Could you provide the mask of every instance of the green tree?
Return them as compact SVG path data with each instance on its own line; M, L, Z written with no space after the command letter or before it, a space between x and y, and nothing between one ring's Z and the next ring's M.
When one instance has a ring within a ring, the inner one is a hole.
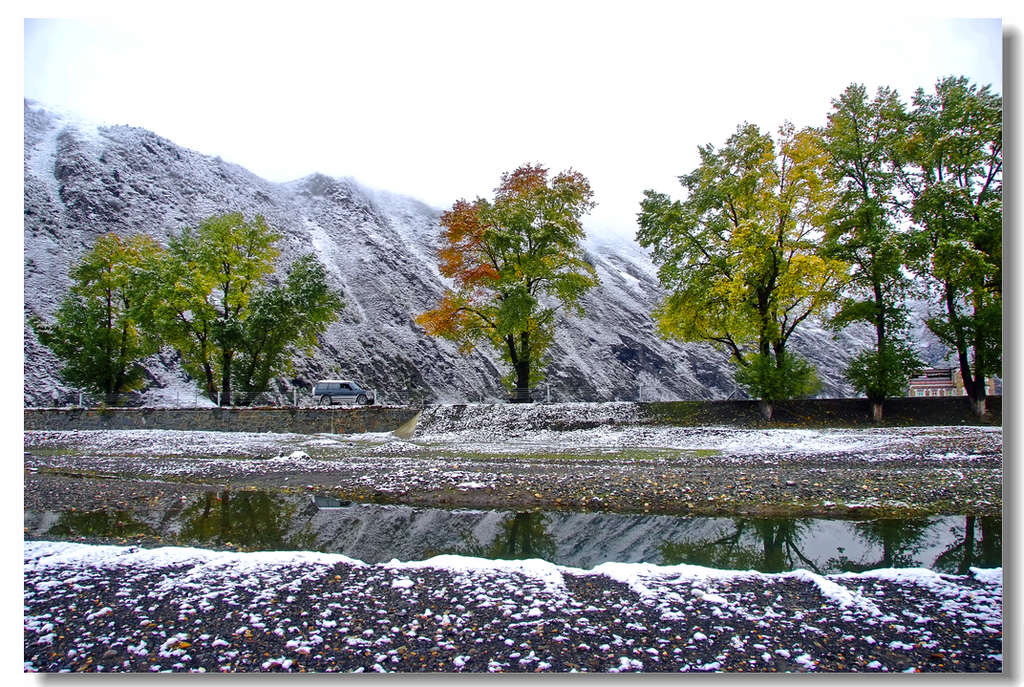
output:
M921 363L904 337L910 322L906 303L913 283L906 269L908 242L906 233L899 230L901 213L897 190L898 165L892 154L906 135L906 114L897 93L887 88L879 89L874 99L869 99L864 86L852 84L832 103L833 108L823 132L829 172L839 191L823 240L823 253L849 264L849 276L838 308L830 322L837 330L855 322L865 322L874 328L875 348L858 355L846 370L846 376L857 390L866 394L872 402L875 419L881 419L885 397L904 394L910 377L921 368Z
M222 391L222 403L230 405L232 370L235 357L244 345L246 319L249 315L251 298L271 271L278 252L274 245L279 236L268 227L261 215L249 222L239 212L210 217L194 229L186 228L171 238L166 257L162 264L161 287L155 306L157 320L167 343L179 349L185 370L194 378L202 380L211 399Z
M915 93L908 137L899 152L904 156L902 187L913 201L911 215L919 230L915 234L922 257L918 271L936 287L941 310L928 319L928 326L957 356L964 386L979 415L985 411L985 378L1000 373L1002 349L1001 325L1002 315L1002 99L986 86L979 88L964 77L948 77L937 82L934 93L926 94L922 88Z
M749 354L747 364L738 368L735 373L735 380L750 396L766 399L784 399L810 396L820 390L820 381L813 366L806 360L790 352L782 351L773 356L756 353Z
M444 231L439 257L440 272L454 281L454 287L445 293L438 307L419 316L416 321L430 334L457 342L466 353L485 340L491 343L511 368L504 382L516 391L516 400L528 400L528 390L543 377L545 354L553 338L556 312L563 307L582 315L580 300L584 293L599 282L593 267L586 262L581 244L584 234L579 218L593 207L591 186L584 176L570 169L549 179L546 167L528 164L503 175L492 202L481 198L471 203L461 199L440 218Z
M341 295L329 287L325 268L312 253L301 257L290 266L282 284L262 287L253 294L243 328L244 332L232 372L236 388L249 392L264 392L273 376L293 371L293 358L301 352L311 353L319 337L337 317L343 307Z
M651 250L662 284L670 292L655 312L662 335L687 341L707 341L731 353L739 367L770 362L767 384L750 387L753 394L763 399L762 410L769 419L773 402L795 360L785 349L791 336L805 319L821 311L836 298L836 289L844 278L845 264L818 251L820 238L834 190L823 172L825 155L820 137L812 130L795 131L789 123L780 128L778 142L752 124L743 124L720 150L709 144L699 148L701 165L679 179L687 194L682 202L648 189L641 204L637 241Z
M857 390L863 393L872 401L874 418L878 421L882 418L882 401L886 398L905 395L909 379L922 369L922 363L915 350L907 343L901 340L890 340L880 349L871 349L863 351L850 361L845 370L845 376Z
M57 310L55 321L48 324L35 317L29 319L41 342L52 350L63 362L61 377L70 384L112 395L141 388L145 380L141 360L157 350L159 344L145 332L149 311L147 299L155 282L154 261L161 253L161 247L148 236L140 235L124 239L112 234L99 237L93 247L70 272L74 285Z

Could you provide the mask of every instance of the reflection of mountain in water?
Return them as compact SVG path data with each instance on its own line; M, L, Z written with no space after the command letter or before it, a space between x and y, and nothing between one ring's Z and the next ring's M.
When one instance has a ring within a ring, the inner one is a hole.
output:
M1001 565L1001 518L950 515L928 519L850 521L771 519L690 518L596 513L461 511L361 504L249 490L206 493L187 504L151 512L25 513L25 537L66 536L128 537L143 534L159 535L166 544L237 547L247 550L314 550L339 553L371 563L393 560L421 560L444 552L492 558L542 558L563 565L587 568L609 561L667 564L686 563L726 569L754 569L771 573L800 567L824 573L891 567L930 567L945 572L962 572L971 566L996 567Z

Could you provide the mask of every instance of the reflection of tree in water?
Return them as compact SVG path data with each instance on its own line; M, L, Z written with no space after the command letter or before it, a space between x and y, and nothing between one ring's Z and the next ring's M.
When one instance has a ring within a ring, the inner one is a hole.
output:
M290 537L286 534L296 515L297 506L281 496L261 491L235 491L225 490L218 493L208 492L184 509L182 515L183 523L180 535L182 539L224 544L229 543L247 549L255 550L262 549L314 549L316 539L308 529Z
M953 543L937 557L933 567L941 572L954 572L966 575L971 567L1002 567L1002 551L1001 547L1002 521L1000 516L970 516L965 516L963 529L951 529L950 533L956 537ZM979 528L981 539L976 540Z
M547 532L548 517L541 512L518 512L503 523L502 530L485 550L485 557L496 559L515 559L540 558L550 560L555 556L556 547L553 539Z
M543 512L519 512L509 515L503 520L500 531L489 544L479 545L470 532L463 533L463 545L439 550L429 550L425 555L430 556L446 553L494 559L516 559L539 558L553 561L556 551L556 546L552 536L547 532L548 518Z
M151 527L135 518L133 514L127 511L94 510L96 511L66 511L61 514L55 524L48 530L47 534L54 535L68 536L127 537L142 534L150 535L154 533Z
M843 555L829 560L828 564L830 568L847 572L860 572L873 569L901 567L914 567L918 565L916 555L922 545L921 539L933 524L926 518L913 518L909 519L879 519L854 523L854 529L863 541L882 548L881 558L876 561L854 561Z
M803 554L799 546L808 526L807 521L792 519L749 519L735 518L732 532L716 539L710 538L687 542L664 542L659 548L664 565L673 565L681 563L731 569L753 569L763 572L780 572L802 566L807 566L819 572L817 565Z
M684 542L664 541L659 548L663 564L668 565L687 564L726 569L757 569L761 556L756 548L740 546L739 542L746 528L745 520L733 520L734 530L719 539L710 538Z

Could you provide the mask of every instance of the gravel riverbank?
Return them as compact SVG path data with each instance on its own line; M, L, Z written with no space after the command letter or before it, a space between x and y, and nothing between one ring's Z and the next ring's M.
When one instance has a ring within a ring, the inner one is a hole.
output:
M171 484L301 489L349 500L446 508L529 509L762 517L902 517L936 514L999 514L1002 508L1002 433L1000 428L946 427L839 430L746 430L731 428L603 427L565 432L476 429L425 434L404 442L388 434L354 436L155 431L25 432L26 508L101 507L105 501L142 504L150 491L182 489ZM95 487L65 483L56 489L41 480L45 477L105 478Z
M494 561L446 556L422 562L367 565L339 556L304 553L219 553L196 549L116 547L48 542L25 542L25 670L93 672L334 671L361 672L712 672L909 672L1002 670L1002 572L975 570L964 576L939 575L923 570L893 570L823 577L804 571L780 574L736 573L684 565L606 564L589 571L559 567L540 561Z

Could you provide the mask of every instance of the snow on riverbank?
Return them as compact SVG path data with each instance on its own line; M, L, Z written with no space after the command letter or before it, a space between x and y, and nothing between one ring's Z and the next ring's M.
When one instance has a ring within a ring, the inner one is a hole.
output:
M111 476L210 480L368 490L385 495L444 491L450 506L516 508L524 505L595 510L718 513L726 496L750 514L767 503L808 504L808 512L847 503L851 508L920 506L936 513L991 512L1001 503L1002 428L958 427L924 427L824 430L599 426L565 431L542 430L514 437L501 427L427 433L404 440L387 433L350 435L202 432L146 430L25 431L25 468L30 471L86 471Z
M967 576L941 575L924 570L889 570L826 576L801 571L779 574L718 570L687 565L605 564L587 571L538 561L496 561L456 556L369 565L338 555L303 552L234 553L170 547L154 549L30 541L24 543L25 671L421 671L800 671L829 670L879 672L937 670L1001 671L1002 570L974 570Z
M355 449L368 454L408 454L424 449L456 449L469 453L521 454L541 450L566 450L665 449L716 452L722 456L743 455L826 454L830 453L878 451L894 455L904 451L922 455L922 448L951 439L966 440L992 450L1002 450L1002 427L898 427L851 429L744 429L729 427L669 427L602 425L594 428L563 431L498 425L476 428L427 428L406 442L389 433L307 435L303 434L160 430L111 430L25 431L26 447L43 444L79 446L103 453L216 456L288 455L294 450L316 449L325 454L344 449ZM948 457L962 456L964 452L953 452ZM926 457L943 458L943 453Z

